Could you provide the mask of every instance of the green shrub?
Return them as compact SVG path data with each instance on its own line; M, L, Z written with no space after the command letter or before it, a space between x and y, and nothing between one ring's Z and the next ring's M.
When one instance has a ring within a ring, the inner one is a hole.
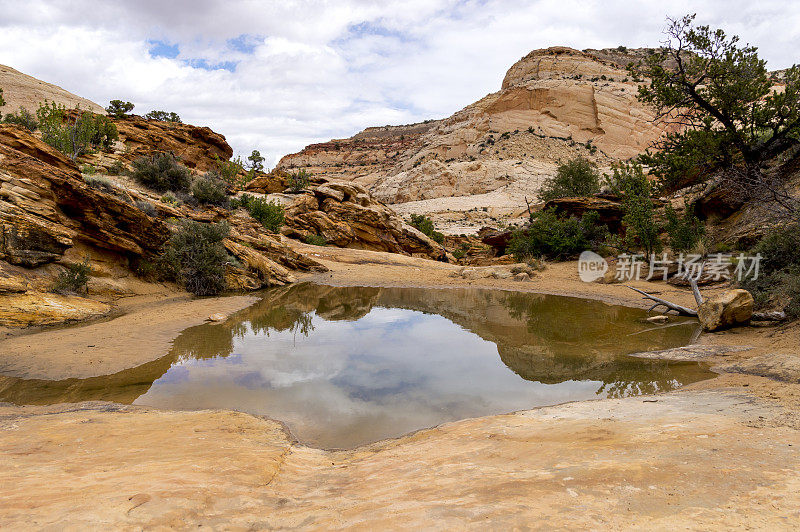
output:
M34 115L25 108L21 108L17 113L6 114L3 118L3 123L14 124L33 132L38 128L38 123Z
M228 223L207 224L190 220L181 220L178 230L169 241L160 259L161 268L166 276L179 282L188 291L198 295L216 295L226 288L225 275L225 266L228 261L228 255L222 242L229 233Z
M68 112L63 105L45 101L37 111L38 126L42 134L42 140L51 146L74 160L79 156L88 153L97 148L109 149L112 143L119 139L116 127L107 117L77 110Z
M166 122L177 123L182 123L181 119L177 113L171 112L161 111L157 110L153 110L144 115L146 119Z
M186 168L178 163L174 155L170 153L160 153L147 157L140 157L133 162L132 177L144 185L158 191L184 191L188 189L191 183L190 173Z
M106 109L107 113L112 116L119 118L123 117L134 109L134 104L130 102L119 100L111 100L109 105Z
M109 175L123 175L126 171L126 167L122 161L117 160L109 167L107 171Z
M75 294L87 292L87 285L91 271L90 263L87 257L83 262L69 265L59 275L51 289L52 292L62 294Z
M227 185L222 180L217 173L212 171L207 173L203 176L197 178L192 185L191 192L192 196L202 204L222 206L227 206L229 202L227 195Z
M4 89L0 88L0 107L2 107L5 105L5 101L3 97L3 90ZM1 119L2 115L0 112L0 117Z
M705 234L705 228L695 215L694 217L692 206L687 206L682 217L680 218L672 206L668 204L665 210L666 223L665 229L668 235L670 247L674 252L686 252L692 250Z
M327 246L328 242L326 238L320 235L312 234L306 236L303 240L307 244L318 246Z
M222 159L214 154L215 164L215 172L220 176L218 177L229 186L234 187L237 183L237 178L240 173L243 172L243 164L241 158L237 157L228 161Z
M83 164L80 168L80 172L84 175L95 175L97 172L97 168L90 164Z
M244 195L239 201L248 211L251 216L262 224L269 231L275 233L279 232L284 223L285 219L284 210L282 206L272 201L268 202L264 199L247 195Z
M299 171L289 174L288 179L288 184L290 191L294 193L298 193L304 189L308 187L310 180L311 174L304 169L300 169Z
M660 229L656 221L654 204L651 198L652 188L640 164L626 162L613 165L613 175L607 178L607 183L612 191L622 196L622 205L624 213L622 223L625 229L625 240L617 238L613 239L614 246L623 249L641 249L648 258L651 254L660 252L663 245L659 238Z
M177 197L171 192L166 192L160 199L161 202L166 204L173 205L178 205L179 201Z
M540 201L545 201L565 197L581 197L596 194L600 189L600 176L594 164L582 157L577 157L558 167L556 176L544 183L538 194Z
M759 275L757 279L748 278L740 282L740 287L750 291L754 298L757 308L775 305L781 306L788 316L793 319L800 318L800 223L791 223L773 229L764 236L748 254L752 256L761 255Z
M411 217L410 225L440 244L444 243L444 235L436 230L433 221L429 218L423 215L412 214Z
M608 236L608 230L606 226L601 224L599 214L594 211L587 212L579 219L574 217L564 218L559 218L554 210L550 209L532 214L531 221L527 227L514 231L506 252L513 255L520 262L534 258L543 257L556 260L573 258L585 250L601 251Z

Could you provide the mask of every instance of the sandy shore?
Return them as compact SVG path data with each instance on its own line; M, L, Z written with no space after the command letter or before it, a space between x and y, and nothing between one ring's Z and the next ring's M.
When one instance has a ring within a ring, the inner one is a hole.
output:
M581 402L503 415L463 420L350 451L329 452L297 444L280 423L245 414L219 411L173 412L100 403L38 407L0 406L0 526L7 528L145 528L202 526L256 529L279 528L528 528L701 529L743 527L795 530L800 522L800 372L797 353L800 327L792 325L765 329L749 328L702 336L703 356L722 376L658 396ZM215 312L230 313L252 301L248 296L144 304L113 320L12 338L0 343L4 372L49 379L110 373L162 356L177 333ZM553 265L530 281L450 277L459 267L390 254L310 248L332 271L304 278L329 284L376 286L469 286L593 297L617 304L643 305L637 294L621 286L581 283L574 262ZM691 293L665 284L633 283L679 303L692 304ZM726 346L751 348L728 352Z

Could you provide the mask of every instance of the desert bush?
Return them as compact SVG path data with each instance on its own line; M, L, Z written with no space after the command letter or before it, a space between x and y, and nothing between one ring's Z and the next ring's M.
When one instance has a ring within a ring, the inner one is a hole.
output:
M197 178L192 185L190 194L202 204L222 206L227 206L229 202L227 195L227 186L216 172L212 171Z
M245 207L253 218L260 222L265 228L271 232L275 233L279 232L284 223L285 219L284 210L282 206L272 201L268 202L264 199L245 195L247 198Z
M290 191L294 193L298 193L304 189L308 187L310 180L311 174L304 169L300 169L299 171L289 174L288 179L288 184Z
M126 167L122 161L117 160L109 166L108 171L108 175L123 175L126 171Z
M751 292L754 298L757 308L777 305L782 307L789 317L795 319L800 318L800 223L795 222L775 228L768 232L750 251L750 256L761 255L759 275L757 279L748 278L739 283L741 287Z
M506 250L521 262L541 257L557 260L573 258L585 250L603 251L604 245L608 235L608 228L600 223L600 218L597 212L591 211L586 213L579 219L574 217L564 218L559 218L554 210L550 209L532 214L530 224L526 227L515 231Z
M3 118L3 123L14 124L24 128L32 132L38 128L38 123L34 115L25 108L21 108L17 113L12 113L6 114Z
M0 107L2 107L5 105L5 101L3 97L3 90L4 89L0 88ZM0 112L0 118L2 118L2 114Z
M145 118L149 120L153 120L176 123L182 123L182 121L178 114L171 112L161 111L157 110L153 110L144 115Z
M97 148L108 149L114 141L119 139L116 126L104 116L78 110L68 113L64 106L45 101L37 110L38 126L42 134L42 140L51 146L74 160L79 156L88 153Z
M238 176L244 170L242 161L240 157L237 157L227 161L222 159L214 154L215 164L214 171L218 174L220 179L226 183L227 185L232 187L236 185Z
M70 264L60 273L51 289L52 292L60 294L78 294L87 292L87 285L91 271L90 263L87 257L82 263Z
M178 205L179 201L177 197L171 192L166 192L160 199L161 202L166 204L173 205Z
M137 200L134 204L136 207L147 215L151 217L157 217L157 211L154 205L148 201L142 200Z
M188 291L198 295L214 295L224 290L226 286L224 274L228 256L222 241L227 237L230 228L226 222L209 224L188 220L180 220L178 229L169 241L159 261L161 269L166 277L176 280Z
M190 172L178 162L174 155L170 153L159 153L148 157L140 157L133 162L132 177L144 185L158 191L184 191L188 189L191 183Z
M94 189L102 191L102 192L111 193L115 192L115 188L112 182L107 178L102 176L88 175L84 175L83 178L87 185Z
M88 164L83 164L80 168L80 172L84 175L94 175L97 173L97 169L94 165Z
M132 111L135 107L133 103L127 101L117 100L111 100L108 107L105 108L108 114L117 118L124 117L128 113Z
M319 246L327 246L328 242L326 238L320 235L310 234L303 239L306 244L314 245Z
M668 204L665 211L666 224L664 228L668 235L670 247L674 252L686 252L692 250L701 240L705 234L705 228L696 216L694 216L692 206L687 206L682 217L678 215L672 206Z
M424 215L411 214L411 218L410 225L440 244L444 243L444 234L435 230L435 226L432 220Z
M556 176L544 183L538 194L540 201L545 201L565 197L582 197L596 194L600 189L600 176L594 164L582 157L577 157L565 163L560 165L557 170Z

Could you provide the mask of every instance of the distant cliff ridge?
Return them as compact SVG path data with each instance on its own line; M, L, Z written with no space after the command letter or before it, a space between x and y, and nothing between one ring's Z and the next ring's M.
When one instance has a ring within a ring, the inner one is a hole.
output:
M285 156L278 165L281 169L306 168L315 173L357 181L368 186L379 199L393 203L444 197L483 194L520 182L532 187L552 173L558 161L582 154L603 166L619 159L626 159L641 152L664 132L664 128L652 123L653 113L636 100L637 84L626 74L625 65L647 56L647 49L574 50L563 46L533 51L512 65L503 79L500 91L488 95L446 119L402 126L387 126L367 129L350 138L310 145L298 153Z

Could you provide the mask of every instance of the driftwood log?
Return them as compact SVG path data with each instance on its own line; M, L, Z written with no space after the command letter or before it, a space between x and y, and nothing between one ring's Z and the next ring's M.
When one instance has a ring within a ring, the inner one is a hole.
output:
M627 285L624 286L643 295L645 299L653 300L655 303L648 311L648 313L660 306L666 307L668 312L670 310L676 311L680 315L695 317L697 317L698 314L696 310L662 299L647 293L637 288ZM693 288L698 304L702 303L702 299L697 288L696 283L693 283Z

